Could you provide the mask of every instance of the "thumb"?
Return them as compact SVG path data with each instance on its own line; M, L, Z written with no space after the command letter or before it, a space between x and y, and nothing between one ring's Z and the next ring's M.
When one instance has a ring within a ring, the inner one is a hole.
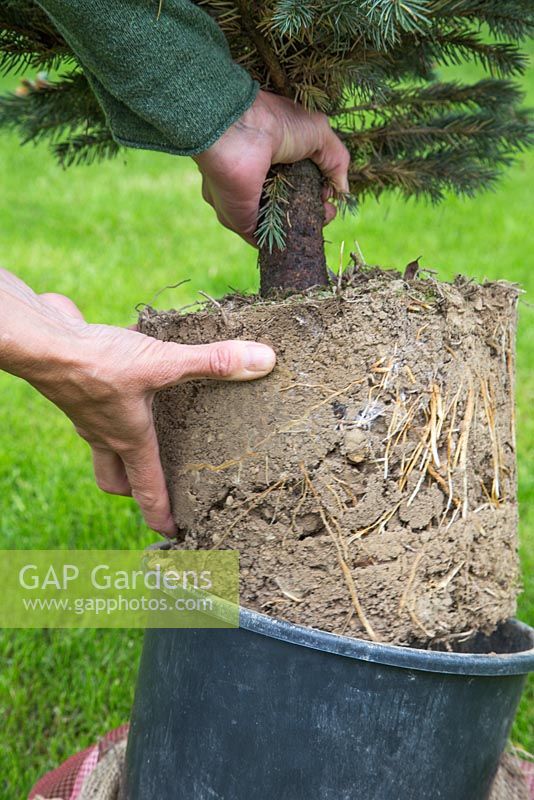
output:
M165 388L191 379L208 378L220 380L241 381L251 380L263 377L272 371L277 358L271 347L257 342L233 340L201 345L185 345L166 342L159 342L158 357L154 358L155 354L151 354L151 382L154 389Z

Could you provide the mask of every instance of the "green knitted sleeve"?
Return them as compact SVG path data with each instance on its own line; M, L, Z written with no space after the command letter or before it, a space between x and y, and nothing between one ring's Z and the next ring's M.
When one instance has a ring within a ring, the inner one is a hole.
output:
M78 57L104 111L116 142L131 147L159 150L180 155L194 155L210 147L232 123L236 121L253 102L259 87L245 70L232 61L225 37L209 15L189 0L163 0L161 13L158 19L158 0L38 0Z

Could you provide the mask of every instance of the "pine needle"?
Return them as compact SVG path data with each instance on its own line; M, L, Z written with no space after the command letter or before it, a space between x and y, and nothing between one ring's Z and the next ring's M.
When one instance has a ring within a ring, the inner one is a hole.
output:
M285 227L287 220L288 190L288 181L282 174L277 173L266 179L263 189L263 196L258 219L258 224L256 232L256 239L260 248L267 247L270 253L276 248L280 250L284 249L286 238Z

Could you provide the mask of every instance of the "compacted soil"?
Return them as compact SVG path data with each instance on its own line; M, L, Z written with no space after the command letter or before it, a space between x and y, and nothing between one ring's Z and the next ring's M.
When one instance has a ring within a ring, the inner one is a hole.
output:
M343 287L268 302L254 298L230 297L189 314L143 310L140 321L141 331L163 340L195 344L236 337L271 343L279 358L271 376L248 384L196 381L163 391L156 398L154 412L163 462L180 537L179 548L233 548L240 551L242 605L284 619L325 630L404 645L449 643L478 631L487 633L514 612L518 585L516 480L513 393L517 289L505 283L478 285L460 278L450 285L432 279L405 281L397 272L371 269L357 271Z

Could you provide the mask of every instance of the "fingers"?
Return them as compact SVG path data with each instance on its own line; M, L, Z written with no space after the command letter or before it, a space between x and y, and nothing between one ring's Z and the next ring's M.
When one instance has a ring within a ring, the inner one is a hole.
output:
M147 525L162 534L171 537L176 534L176 527L171 515L170 503L163 472L160 461L159 450L154 427L150 426L148 432L133 445L120 453L131 489L132 497L137 501Z
M319 148L310 156L320 169L324 176L328 178L339 193L349 193L348 171L350 163L350 153L330 126L327 119L324 115L317 115L323 119L320 120L313 114L316 123L322 132L322 142Z
M100 488L112 494L131 495L140 506L147 525L166 535L174 535L175 531L152 416L152 402L155 391L193 378L211 378L223 380L250 380L268 374L275 364L275 354L271 348L260 343L244 341L226 341L194 346L158 341L140 333L107 326L86 326L93 337L87 346L92 355L67 383L60 381L60 393L51 398L71 419L80 435L91 445L96 479Z
M258 246L253 234L256 232L259 209L259 199L256 203L251 204L249 209L246 209L244 213L234 208L225 209L217 204L210 203L214 209L219 223L226 228L239 235L245 241L254 247Z
M310 113L298 104L268 93L260 93L267 101L273 115L275 129L278 133L277 141L273 152L273 163L292 163L308 157L315 162L323 174L328 179L338 192L349 193L348 173L350 162L350 155L346 147L330 125L328 118L324 113L318 112Z
M224 341L203 345L191 346L165 342L154 342L145 354L150 366L146 379L147 388L155 390L168 387L180 382L196 378L210 378L222 380L251 380L268 374L274 366L276 358L273 349L260 343L245 341ZM162 468L160 463L159 450L154 427L151 423L146 433L135 437L127 448L118 450L124 466L134 499L138 502L146 522L150 527L168 536L175 535L176 529L171 514L170 505Z
M259 209L265 180L267 176L268 168L265 164L265 169L261 167L255 169L253 173L250 169L243 186L238 184L231 188L230 194L220 193L221 206L218 210L218 217L225 225L236 232L246 241L253 246L257 247L255 236L258 224Z
M350 156L345 146L330 126L327 116L319 112L309 113L300 104L268 92L260 91L255 101L239 121L228 129L212 147L194 158L202 174L202 193L204 198L215 210L221 224L238 233L247 242L257 246L255 238L262 188L270 167L277 163L289 164L308 158L313 160L338 193L349 193L348 173ZM327 222L334 218L331 209L325 209Z
M330 202L326 202L323 204L324 208L324 212L325 216L324 223L325 226L329 224L336 217L337 211L336 207Z
M257 246L254 236L256 230L263 183L266 174L255 180L249 169L244 181L236 180L234 176L226 176L224 181L218 186L211 187L210 181L204 176L202 186L202 197L215 210L217 218L220 224L238 234L249 244Z
M145 401L127 414L134 421L134 428L123 441L115 440L109 447L104 444L95 444L94 437L78 427L78 433L91 445L96 483L101 490L110 494L133 497L138 504L147 525L151 528L167 536L174 536L177 529L172 518L167 489L160 461L159 448L152 419L151 403Z
M92 449L93 463L96 482L99 488L106 493L125 496L131 496L132 492L131 488L122 459L114 452L108 449L101 447L97 447L93 445Z
M273 369L276 361L275 353L269 346L255 342L234 340L201 345L184 345L162 342L158 343L158 349L151 352L148 377L149 387L155 390L174 385L179 382L197 378L209 378L221 380L243 381L257 379L266 375Z
M214 205L212 193L208 182L205 176L203 174L202 179L201 192L203 200L207 203L212 206Z
M230 208L228 217L222 209L216 209L218 221L225 227L236 233L246 242L254 247L259 247L255 238L255 234L258 225L259 207L261 196L261 192L259 192L258 197L250 202L248 208L243 211Z
M322 190L322 196L324 212L324 226L328 225L336 216L337 212L337 208L331 201L334 196L334 189L330 183L325 183Z

